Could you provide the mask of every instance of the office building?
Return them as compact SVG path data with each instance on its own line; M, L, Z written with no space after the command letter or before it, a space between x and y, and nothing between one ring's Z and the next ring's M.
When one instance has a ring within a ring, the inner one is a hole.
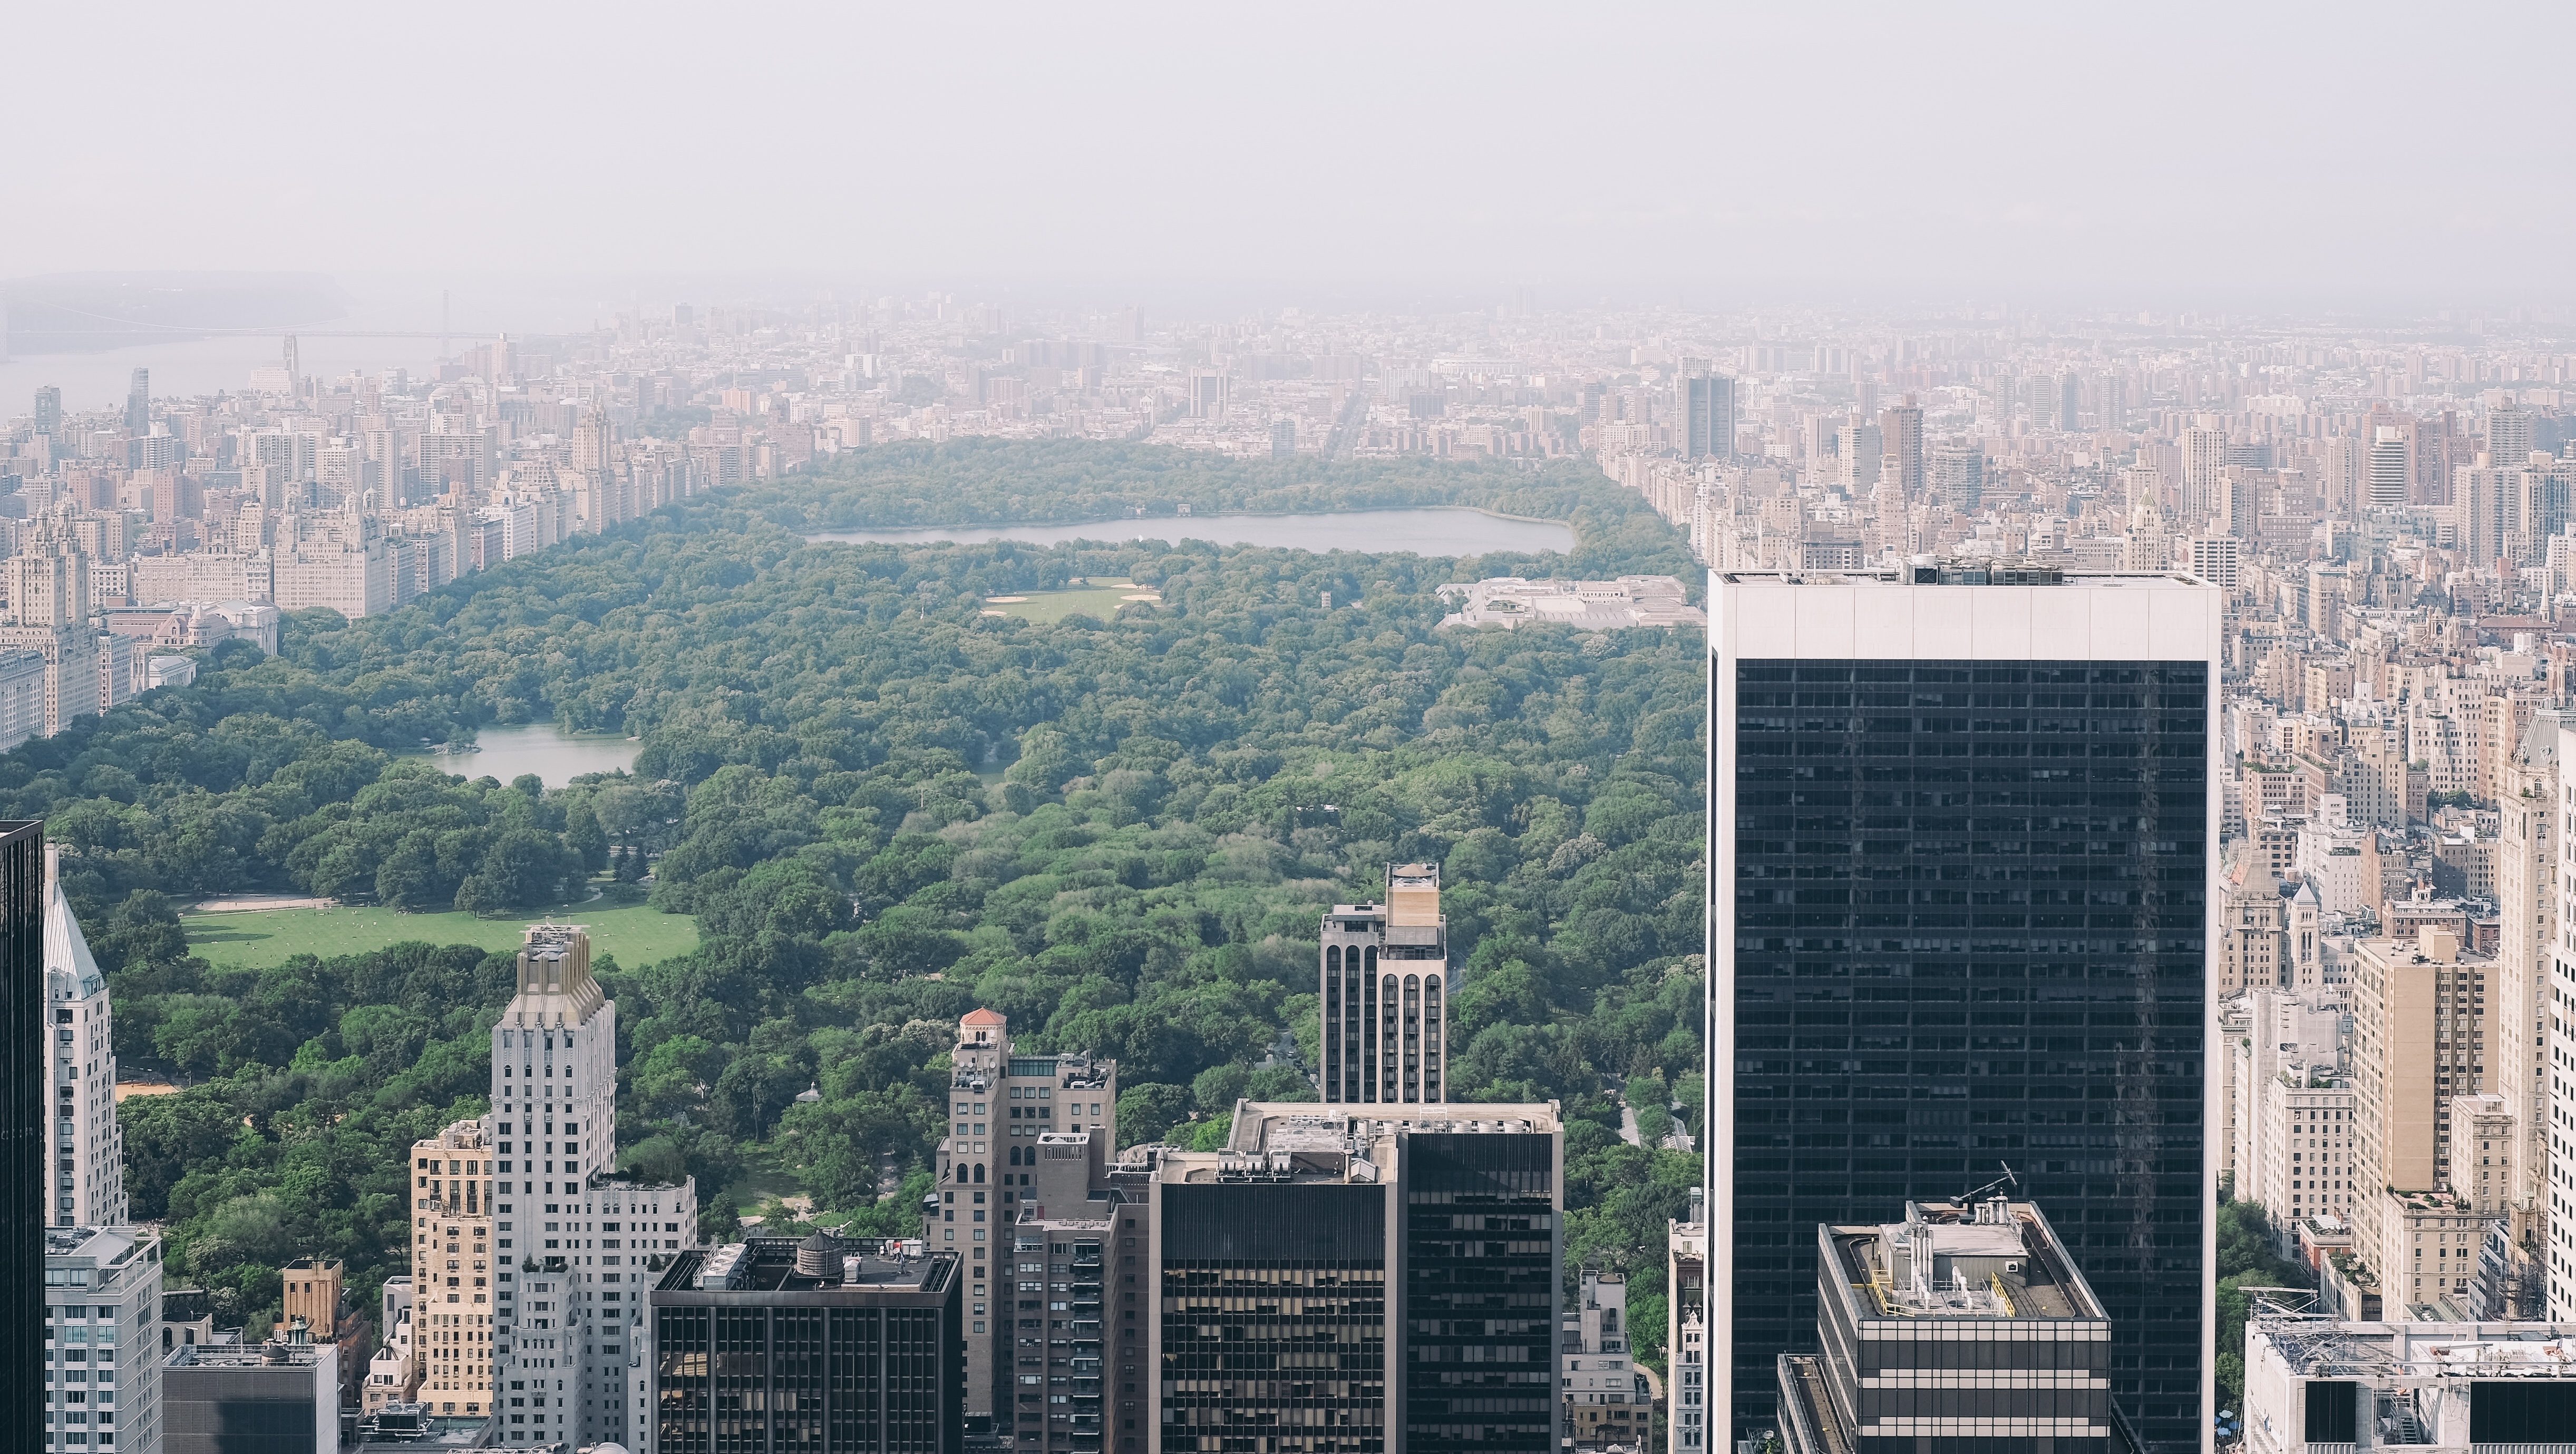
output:
M1006 1016L986 1008L962 1016L952 1060L952 1123L937 1150L938 1190L925 1210L924 1245L959 1256L970 1314L965 1415L976 1432L1011 1426L1016 1408L1009 1397L1012 1362L1003 1340L1011 1331L1014 1278L1009 1269L1009 1229L1029 1209L1066 1215L1088 1208L1116 1145L1117 1062L1083 1055L1020 1055L1013 1049Z
M1437 1104L1445 1099L1447 949L1445 916L1440 912L1438 865L1417 863L1388 866L1387 903L1337 904L1322 919L1320 1014L1323 1100L1336 1103Z
M237 1341L183 1345L172 1351L161 1371L165 1409L162 1454L237 1454L249 1450L280 1454L335 1454L339 1447L339 1399L334 1349L311 1342L306 1328L289 1324L262 1346Z
M419 1401L441 1414L473 1416L491 1411L497 1301L515 1258L493 1247L493 1146L481 1121L455 1121L438 1135L412 1144L413 1245L409 1268L418 1301L413 1313Z
M2073 433L2081 429L2081 378L2073 372L2066 372L2058 379L2058 395L2057 424L2062 432Z
M33 433L52 437L60 432L62 423L61 392L59 386L41 386L35 391L33 409Z
M2433 1450L2553 1450L2563 1448L2576 1423L2576 1364L2567 1354L2576 1323L2342 1322L2258 1312L2246 1328L2244 1446L2249 1454L2316 1454L2319 1450L2412 1447Z
M2120 1454L2128 1445L2111 1397L2114 1351L2113 1322L2038 1206L1999 1198L1966 1205L1906 1203L1902 1223L1818 1227L1820 1354L1779 1356L1776 1367L1782 1417L1778 1429L1787 1454L1850 1454L1903 1448L1909 1454L1980 1454L1993 1449L2048 1449L2054 1454Z
M963 1286L955 1253L836 1239L817 1233L805 1239L764 1238L678 1255L649 1291L648 1358L642 1367L652 1425L633 1446L665 1454L713 1454L720 1450L882 1451L886 1454L955 1454L964 1447Z
M0 1125L7 1129L5 1160L0 1160L0 1192L19 1213L0 1223L0 1332L0 1447L38 1449L46 1404L42 1370L48 1365L47 1219L39 1211L54 1197L56 1152L46 1130L55 1117L55 1089L45 1080L51 1058L43 1047L55 1032L48 995L44 923L47 875L42 822L0 823L0 1046Z
M1560 1343L1561 1430L1577 1448L1636 1447L1651 1431L1653 1404L1648 1383L1635 1364L1627 1319L1627 1280L1623 1274L1586 1267L1579 1272L1578 1306L1565 1313Z
M1709 1340L1707 1266L1709 1232L1703 1188L1693 1188L1685 1220L1668 1221L1666 1282L1667 1320L1666 1439L1663 1454L1700 1454L1710 1448L1711 1373L1708 1358Z
M1677 384L1680 417L1672 439L1685 459L1734 459L1737 422L1736 378L1711 372L1689 372Z
M53 1097L51 1152L54 1158L52 1193L47 1200L55 1226L122 1226L129 1220L123 1181L123 1148L115 1110L116 1065L109 990L59 885L58 846L45 845L44 938L48 1026L44 1075Z
M1153 1412L1145 1422L1163 1451L1226 1450L1256 1439L1285 1454L1374 1450L1390 1454L1557 1449L1559 1432L1554 1340L1559 1326L1563 1131L1555 1104L1414 1106L1381 1118L1337 1107L1240 1102L1223 1151L1161 1153L1150 1178L1149 1298L1160 1299L1146 1346ZM1277 1370L1279 1377L1244 1379L1246 1368Z
M1997 1179L2008 1159L2023 1197L2086 1211L2067 1241L2111 1324L2111 1398L2150 1453L2199 1447L2213 1354L2209 1280L2215 1190L2204 1035L2211 962L2209 899L2221 783L2212 768L2222 599L2215 587L2183 574L2065 574L2038 564L1922 561L1904 570L1798 577L1722 571L1712 576L1710 1059L1709 1127L1713 1206L1729 1210L1710 1247L1709 1286L1728 1290L1711 1366L1730 1377L1731 1441L1777 1425L1778 1354L1815 1352L1815 1226L1852 1224L1886 1207L1952 1198Z
M124 415L124 426L130 437L148 435L150 415L149 370L142 366L132 370Z
M123 1454L160 1454L166 1415L158 1324L162 1291L162 1246L156 1233L136 1228L46 1228L22 1216L12 1223L31 1227L43 1248L29 1278L43 1285L28 1332L44 1340L12 1374L33 1383L42 1372L41 1398L32 1394L11 1419L10 1449L103 1449Z
M491 1114L485 1133L494 1175L484 1210L494 1239L498 1297L485 1327L488 1408L533 1441L634 1443L644 1431L635 1423L643 1294L663 1260L696 1246L697 1202L693 1180L670 1186L615 1175L615 1007L591 972L591 945L583 925L530 925L517 958L515 995L492 1029ZM436 1389L441 1311L425 1285L415 1328L422 1371L421 1402L445 1414L444 1399Z

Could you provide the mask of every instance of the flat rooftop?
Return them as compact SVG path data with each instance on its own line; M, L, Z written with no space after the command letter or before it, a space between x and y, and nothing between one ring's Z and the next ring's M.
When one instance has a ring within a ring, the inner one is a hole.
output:
M799 1269L800 1246L796 1239L766 1238L679 1254L656 1286L659 1291L825 1293L840 1291L937 1292L956 1276L956 1258L948 1253L908 1255L880 1246L834 1240L822 1261L829 1270L819 1275Z
M1230 1181L1336 1183L1378 1181L1397 1167L1399 1137L1412 1134L1553 1135L1561 1125L1556 1103L1394 1105L1374 1108L1329 1106L1315 1102L1265 1103L1242 1101L1236 1105L1227 1147L1215 1153L1172 1153L1163 1157L1153 1173L1161 1180L1197 1183Z
M1995 1202L1966 1206L1909 1203L1906 1221L1874 1226L1833 1226L1822 1232L1844 1285L1853 1289L1864 1317L1999 1320L2101 1320L2107 1315L2067 1259L2044 1220L2030 1204Z

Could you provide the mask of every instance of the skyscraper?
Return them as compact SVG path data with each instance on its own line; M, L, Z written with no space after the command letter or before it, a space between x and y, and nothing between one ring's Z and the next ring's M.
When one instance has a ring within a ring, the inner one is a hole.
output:
M33 415L33 433L51 436L59 432L62 418L61 392L58 386L41 386L35 391Z
M47 1012L52 1023L47 1037L45 1079L53 1086L53 1152L56 1158L51 1206L55 1226L122 1226L129 1220L122 1178L122 1146L115 1110L116 1067L109 991L59 886L58 847L45 846L44 933Z
M1687 459L1734 457L1737 411L1735 377L1711 372L1685 373L1678 385L1681 420L1673 440Z
M1438 865L1421 863L1389 866L1387 903L1336 904L1322 919L1320 1014L1323 1100L1330 1102L1437 1104L1445 1100L1445 1035L1448 982L1446 921L1440 910Z
M491 1410L530 1441L638 1443L630 1348L643 1336L644 1294L660 1261L697 1245L697 1202L693 1180L664 1184L615 1176L615 1008L590 971L590 942L582 925L541 924L528 927L517 962L517 991L492 1030L490 1146L497 1177L488 1201L499 1289L491 1326ZM424 1369L433 1368L436 1305L425 1283L414 1322Z
M1883 472L1891 472L1906 504L1911 505L1923 503L1925 456L1923 437L1923 412L1914 394L1907 394L1902 403L1888 408L1881 413L1881 437L1885 460Z
M1712 576L1710 1027L1711 1224L1712 1372L1730 1380L1731 1440L1773 1424L1778 1354L1813 1351L1816 1224L1858 1224L1908 1200L1948 1201L2013 1172L2019 1195L2062 1207L2069 1248L2113 1323L2111 1400L2150 1454L2198 1448L2213 1353L2208 1266L2215 1185L2204 1143L2207 898L2219 791L2212 765L2222 597L2211 585L2173 574L2061 576L2041 568L2023 584L1976 584L2006 572L1967 564L1801 579L1729 571Z
M51 1032L44 953L45 855L41 821L0 823L0 1046L0 1127L5 1127L6 1159L0 1161L0 1195L15 1212L0 1221L8 1241L0 1253L0 1410L0 1447L34 1450L43 1447L47 1365L46 1218L38 1213L49 1197L47 1122L51 1113L44 1040Z
M2406 429L2393 425L2378 425L2374 429L2366 460L2367 505L2374 510L2403 509L2412 499L2413 454Z
M148 368L138 367L132 371L124 421L127 433L136 436L148 435L150 414L149 373Z
M2488 416L2486 450L2494 467L2506 470L2516 470L2527 467L2533 448L2533 419L2529 412L2512 401L2495 408Z
M2080 376L2070 371L2061 375L2058 381L2058 428L2064 432L2075 432L2080 428L2081 388Z

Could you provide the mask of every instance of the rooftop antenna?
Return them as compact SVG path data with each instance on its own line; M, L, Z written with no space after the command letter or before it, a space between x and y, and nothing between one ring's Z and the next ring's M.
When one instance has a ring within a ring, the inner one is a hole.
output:
M2008 1164L1999 1160L1998 1164L2004 1173L2002 1177L1964 1194L1957 1199L1957 1204L1964 1207L1973 1204L1976 1199L1997 1188L2009 1185L2018 1191L2020 1187L2017 1176Z

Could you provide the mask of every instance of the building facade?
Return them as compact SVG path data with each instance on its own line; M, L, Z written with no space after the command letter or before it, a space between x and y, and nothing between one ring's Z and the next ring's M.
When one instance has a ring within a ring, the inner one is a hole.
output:
M1386 904L1337 904L1323 918L1319 993L1323 1099L1329 1103L1437 1104L1445 1100L1447 959L1446 920L1440 911L1438 865L1420 863L1389 866Z
M1006 1016L981 1007L962 1017L952 1058L951 1123L936 1151L937 1189L925 1210L924 1244L959 1256L970 1312L965 1415L976 1432L1010 1431L1017 1417L1007 1339L1016 1334L1010 1228L1026 1215L1071 1215L1092 1200L1116 1145L1117 1063L1084 1055L1018 1055L1012 1044Z
M56 1197L55 1146L46 1131L55 1118L56 1090L46 1079L50 1057L44 1047L54 1034L45 957L46 873L42 822L0 823L0 1047L0 1126L6 1126L6 1153L0 1153L0 1191L20 1212L0 1222L8 1240L0 1257L0 1414L0 1447L40 1448L46 1408L47 1331L51 1320L47 1283L48 1219L38 1212Z
M891 1250L875 1243L847 1243L818 1234L803 1241L761 1239L678 1255L650 1289L647 1328L650 1428L635 1447L661 1454L707 1454L743 1450L866 1450L894 1454L955 1454L964 1447L963 1289L954 1253Z
M412 1145L413 1246L409 1269L417 1299L413 1331L419 1401L443 1415L480 1415L492 1411L497 1299L511 1259L494 1245L494 1150L481 1122L466 1119Z
M159 1236L142 1229L81 1227L45 1229L28 1218L16 1220L35 1227L45 1249L34 1272L44 1282L38 1328L46 1344L25 1368L43 1373L42 1398L12 1417L20 1429L32 1429L41 1417L44 1437L10 1445L28 1450L107 1449L136 1454L157 1454L164 1448L162 1355L158 1331L163 1275Z
M44 925L46 999L50 1023L46 1039L45 1076L54 1098L50 1147L53 1156L52 1221L55 1226L124 1226L129 1220L122 1176L123 1148L115 1108L116 1064L109 990L59 885L59 848L47 844Z
M1560 1314L1563 1131L1554 1104L1420 1107L1380 1120L1314 1104L1239 1103L1223 1152L1164 1152L1150 1179L1150 1287L1158 1301L1145 1362L1156 1391L1148 1421L1164 1451L1233 1449L1291 1428L1301 1449L1399 1452L1556 1450L1560 1434L1555 1343ZM1238 1371L1253 1366L1292 1376L1245 1381Z
M2210 903L2220 786L2213 764L2222 596L2188 575L2063 575L2051 567L1928 562L1899 571L1799 576L1712 574L1709 1017L1710 1105L1712 1205L1729 1208L1728 1231L1711 1237L1709 1285L1728 1289L1729 1307L1711 1320L1715 1369L1730 1378L1732 1438L1776 1426L1779 1354L1815 1349L1815 1228L1907 1201L1948 1198L1999 1177L1993 1137L2009 1137L2021 1195L2088 1209L2069 1246L2109 1317L2111 1401L2149 1453L2198 1448L2211 1389L2214 1151L2209 1145Z

